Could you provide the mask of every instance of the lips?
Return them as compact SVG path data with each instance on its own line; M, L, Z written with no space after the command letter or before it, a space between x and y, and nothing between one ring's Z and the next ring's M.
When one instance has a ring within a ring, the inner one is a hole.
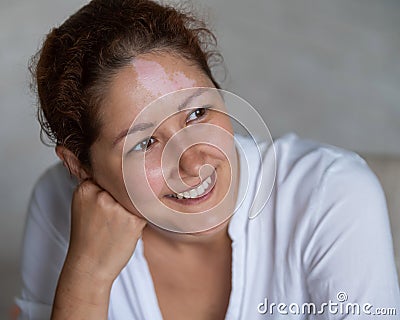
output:
M215 175L214 173L208 177L201 182L201 183L196 186L181 192L168 195L167 197L173 198L179 200L192 199L196 199L201 198L208 194L213 188L215 183Z

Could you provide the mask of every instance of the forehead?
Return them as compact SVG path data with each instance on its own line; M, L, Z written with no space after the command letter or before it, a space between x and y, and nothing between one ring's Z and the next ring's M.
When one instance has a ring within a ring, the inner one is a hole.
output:
M190 63L186 60L170 54L145 54L139 56L133 60L131 64L118 71L111 81L104 100L100 115L104 129L122 129L129 126L136 116L145 107L158 98L168 93L187 88L198 87L215 87L210 79L195 64Z
M166 64L167 61L157 61L146 58L139 58L132 62L132 66L136 75L136 82L153 97L158 97L180 89L196 86L196 77L190 70L186 70L185 65L180 65L183 63L174 59L168 59L171 64Z
M115 76L111 82L106 99L110 103L115 107L119 105L125 105L125 108L134 103L135 107L140 110L158 98L168 93L185 88L198 87L214 87L210 79L194 64L170 54L145 54L134 59L131 64L121 69Z

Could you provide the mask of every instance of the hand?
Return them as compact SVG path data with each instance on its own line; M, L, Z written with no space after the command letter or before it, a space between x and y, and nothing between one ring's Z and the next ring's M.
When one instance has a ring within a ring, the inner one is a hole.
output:
M132 256L141 233L146 224L145 220L134 215L121 206L110 194L91 181L87 180L79 185L73 195L71 213L71 228L70 243L66 259L59 279L53 306L51 320L65 319L84 320L92 319L107 319L109 300L112 284L115 279Z
M73 194L71 230L70 244L65 264L71 269L81 273L85 273L94 277L98 280L110 281L112 283L127 263L134 252L138 239L141 235L142 231L146 224L146 220L140 218L129 212L123 207L106 191L90 180L86 180L79 185Z

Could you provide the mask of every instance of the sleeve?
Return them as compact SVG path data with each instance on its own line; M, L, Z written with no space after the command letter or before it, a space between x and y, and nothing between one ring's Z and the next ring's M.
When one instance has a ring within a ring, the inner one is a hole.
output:
M23 244L21 262L21 269L22 289L15 301L20 310L19 319L39 320L50 319L54 297L59 275L65 259L69 241L70 219L70 203L72 195L72 189L68 188L64 176L59 174L60 167L46 172L35 186L29 202Z
M362 159L357 156L346 156L333 162L326 170L316 193L315 202L314 220L310 225L310 238L304 254L305 268L307 272L307 283L311 299L316 305L321 306L319 314L311 317L313 319L397 319L400 313L400 297L398 281L394 258L393 246L385 198L383 191L377 179Z

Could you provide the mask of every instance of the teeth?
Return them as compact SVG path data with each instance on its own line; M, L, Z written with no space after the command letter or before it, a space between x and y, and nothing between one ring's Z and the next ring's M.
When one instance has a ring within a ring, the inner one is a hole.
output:
M203 184L202 184L197 188L197 192L199 195L204 193L204 192L206 188L203 187Z
M186 191L182 193L177 193L176 196L179 199L185 198L187 199L192 198L196 198L202 195L208 189L209 185L211 182L211 177L209 177L205 180L204 180L202 184L201 184L196 188Z
M194 198L198 196L198 194L196 190L194 189L193 189L189 191L191 199L192 198Z

